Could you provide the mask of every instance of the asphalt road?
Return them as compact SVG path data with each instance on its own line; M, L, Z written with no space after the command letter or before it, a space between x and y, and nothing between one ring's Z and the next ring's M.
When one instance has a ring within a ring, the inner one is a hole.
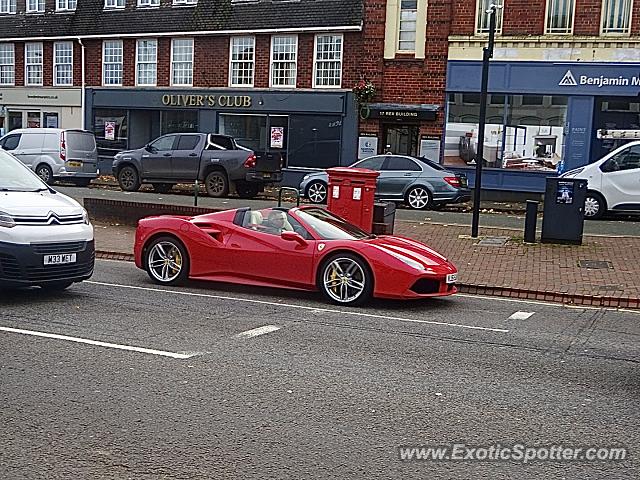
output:
M640 405L640 314L464 296L413 303L377 301L363 310L329 306L316 295L212 284L194 284L181 288L157 288L130 263L98 261L94 278L61 294L47 296L36 290L0 295L0 432L0 479L300 479L304 478L367 479L423 478L428 479L640 479ZM460 444L481 446L502 445L625 446L631 457L621 462L547 462L400 461L398 446ZM41 334L65 335L55 339ZM521 319L509 318L519 311Z
M150 192L137 192L133 193L101 188L84 188L60 186L55 188L79 201L86 197L94 197L121 200L157 203L164 202L180 205L193 205L193 197L185 194L157 194ZM584 225L584 234L608 235L631 235L636 236L640 235L640 217L611 217L606 220L586 221ZM471 213L451 211L418 211L402 208L396 211L396 219L401 220L434 222L455 225L471 225ZM223 199L215 199L204 196L200 196L198 205L216 208L235 208L247 206L252 206L256 208L265 208L274 206L275 201L271 199L246 200L235 197ZM524 214L491 213L487 212L481 215L480 223L481 227L498 227L524 230ZM538 229L542 224L542 219L538 218Z

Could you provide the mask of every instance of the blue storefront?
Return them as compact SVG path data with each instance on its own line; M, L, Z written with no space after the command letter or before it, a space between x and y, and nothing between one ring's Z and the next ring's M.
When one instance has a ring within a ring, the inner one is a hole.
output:
M543 192L546 177L581 166L596 160L618 145L617 141L597 139L597 130L640 129L640 64L524 62L492 61L490 70L489 93L484 155L486 168L483 178L483 189L523 192ZM447 76L447 121L444 135L443 162L449 169L465 172L473 185L475 164L473 160L477 139L480 95L481 62L469 61L449 61Z

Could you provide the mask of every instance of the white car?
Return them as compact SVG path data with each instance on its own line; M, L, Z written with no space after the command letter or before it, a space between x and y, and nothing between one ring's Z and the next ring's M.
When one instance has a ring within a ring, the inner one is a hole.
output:
M90 278L93 272L95 257L93 228L83 207L74 200L51 189L33 172L10 154L0 150L0 288L36 286L51 290L63 290L72 284Z
M593 219L599 218L607 212L630 213L640 213L640 140L625 144L594 163L566 172L559 177L568 178L586 179L588 183L588 189L585 204L585 217Z

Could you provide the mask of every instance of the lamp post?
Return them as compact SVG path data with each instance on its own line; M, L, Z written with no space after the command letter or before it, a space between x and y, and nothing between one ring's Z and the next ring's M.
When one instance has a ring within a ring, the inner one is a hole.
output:
M487 104L489 71L489 64L493 54L495 38L497 10L503 6L492 4L486 12L489 16L489 34L488 45L483 48L483 57L481 81L481 93L479 119L478 139L476 156L475 160L476 164L476 169L473 210L472 219L472 231L471 236L476 239L478 235L480 208L480 201L482 174L482 170L484 158L484 142Z

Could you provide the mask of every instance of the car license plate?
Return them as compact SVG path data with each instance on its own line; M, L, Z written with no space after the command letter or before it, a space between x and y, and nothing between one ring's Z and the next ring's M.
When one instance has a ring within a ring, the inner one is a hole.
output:
M65 163L68 167L72 167L77 168L82 167L82 162L78 161L69 161Z
M457 282L458 274L456 273L452 273L454 274L448 274L446 277L446 282L447 284L451 284Z
M64 254L44 255L44 265L56 265L65 264L76 263L77 254L73 253L74 254Z
M468 185L468 179L465 177L460 177L460 183L462 187L467 187Z
M271 178L271 173L263 173L263 178Z

